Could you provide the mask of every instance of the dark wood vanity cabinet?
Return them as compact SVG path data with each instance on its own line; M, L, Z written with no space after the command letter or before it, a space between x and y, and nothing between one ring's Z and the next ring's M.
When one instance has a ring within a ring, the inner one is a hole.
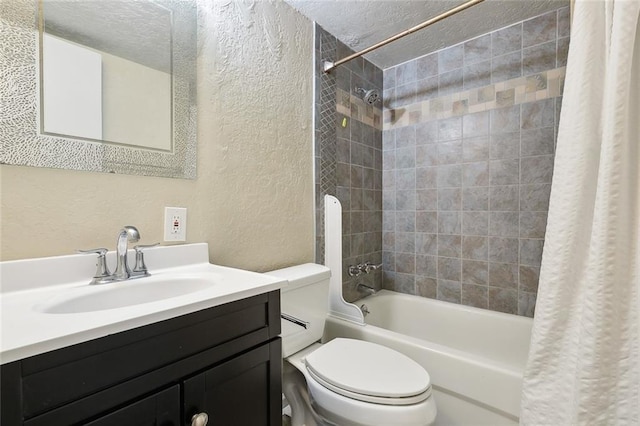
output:
M208 425L225 425L252 426L281 424L281 386L280 291L273 291L79 344L3 365L0 373L1 391L0 419L2 426L60 426L79 425L104 426L174 426L191 425L193 415L205 412L209 418Z

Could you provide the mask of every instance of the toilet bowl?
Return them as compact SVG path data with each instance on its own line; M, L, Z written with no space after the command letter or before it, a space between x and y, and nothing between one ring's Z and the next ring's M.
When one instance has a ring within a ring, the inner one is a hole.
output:
M285 361L283 380L283 390L291 410L292 425L386 426L390 425L423 426L432 425L436 415L436 406L431 391L430 377L423 367L405 355L386 347L374 343L352 339L339 338L320 344L328 311L328 301L330 270L324 266L313 264L305 264L268 273L288 280L288 285L281 294L283 356Z

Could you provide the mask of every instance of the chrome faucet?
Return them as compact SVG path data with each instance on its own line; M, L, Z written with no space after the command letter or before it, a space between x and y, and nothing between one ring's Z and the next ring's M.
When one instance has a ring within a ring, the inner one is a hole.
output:
M360 292L366 293L369 295L373 295L377 293L377 290L373 287L361 283L357 285L357 290Z
M132 226L124 226L122 230L118 234L116 250L117 252L117 264L115 272L113 274L113 280L120 281L128 279L132 274L132 272L128 265L127 256L128 245L129 241L134 242L139 241L140 237L138 230Z

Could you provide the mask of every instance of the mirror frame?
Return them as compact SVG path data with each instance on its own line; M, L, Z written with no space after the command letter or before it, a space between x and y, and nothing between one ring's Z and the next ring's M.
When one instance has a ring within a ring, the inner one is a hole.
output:
M0 98L4 104L0 118L0 163L5 164L124 174L196 179L196 145L197 107L196 102L197 10L195 1L175 0L150 0L172 11L173 17L172 57L173 79L173 150L169 152L40 134L39 23L39 1L3 0L0 18L0 38L12 47L9 54L0 55Z

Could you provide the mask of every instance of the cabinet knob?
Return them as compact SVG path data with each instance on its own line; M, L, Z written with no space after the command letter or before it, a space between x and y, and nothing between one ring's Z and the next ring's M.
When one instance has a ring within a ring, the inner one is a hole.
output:
M203 412L204 413L199 413L194 415L191 420L192 421L191 426L206 426L208 422L208 416L207 414Z

